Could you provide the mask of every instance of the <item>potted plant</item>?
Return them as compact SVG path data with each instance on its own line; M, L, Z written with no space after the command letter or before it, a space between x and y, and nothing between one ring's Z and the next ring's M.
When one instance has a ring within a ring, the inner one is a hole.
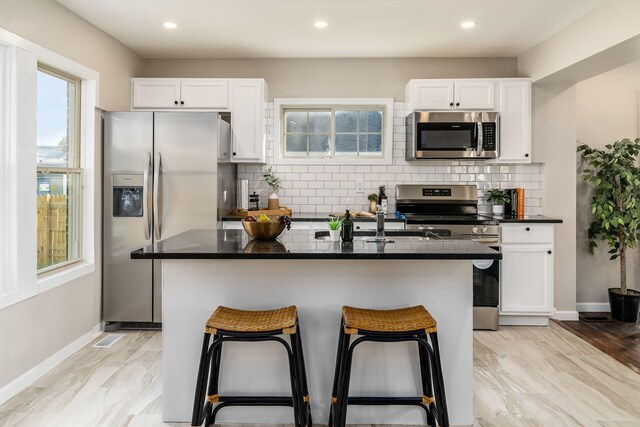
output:
M272 166L268 166L270 167L263 172L263 177L270 188L271 189L271 193L269 197L267 209L270 210L276 210L280 208L278 195L277 192L282 188L281 183L281 179L275 175L274 171L272 170Z
M603 149L592 148L584 144L579 145L577 149L588 166L583 170L582 179L593 184L595 192L591 204L593 219L588 230L589 250L593 255L598 240L604 240L608 244L611 261L619 257L620 271L620 287L608 288L609 301L612 317L618 321L637 322L640 303L640 292L627 288L626 271L627 249L636 247L640 236L640 169L635 165L640 151L640 139L623 139L607 146Z
M492 213L495 215L504 215L504 209L505 203L509 201L509 197L505 191L498 188L493 189L489 190L489 196L487 200L493 203L492 208Z
M377 211L377 199L378 197L376 193L372 193L367 196L369 203L369 212L375 214Z
M329 228L329 233L330 241L336 242L340 240L340 229L342 224L342 220L336 217L331 217L327 223L327 224Z

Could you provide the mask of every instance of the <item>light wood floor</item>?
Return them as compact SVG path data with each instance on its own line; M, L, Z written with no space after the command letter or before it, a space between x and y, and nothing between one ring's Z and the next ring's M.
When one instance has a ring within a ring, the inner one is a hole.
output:
M549 328L506 327L497 332L475 332L475 382L474 386L476 426L569 426L640 427L640 375L559 326L552 323ZM148 427L178 425L161 423L160 333L150 332L130 332L110 349L97 349L86 347L0 408L0 426L79 427Z

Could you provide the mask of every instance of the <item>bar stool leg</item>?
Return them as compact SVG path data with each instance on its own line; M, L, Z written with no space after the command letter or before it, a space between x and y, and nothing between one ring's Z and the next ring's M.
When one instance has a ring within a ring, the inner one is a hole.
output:
M203 416L203 403L205 399L206 381L208 374L209 365L208 361L209 341L210 343L211 334L205 332L204 336L200 359L197 377L191 426L198 426L202 424Z
M436 405L438 409L438 418L439 424L443 427L449 427L448 411L446 402L444 382L438 342L437 336L437 332L431 332L429 336L434 354L434 367L435 371L434 374L436 386Z
M434 396L433 392L432 373L429 353L419 341L418 345L420 365L423 395L429 398L433 398ZM434 402L430 402L427 407L427 424L431 427L436 427L436 414ZM419 336L419 338L425 341L423 343L428 343L426 334Z
M306 373L306 369L302 344L301 331L298 320L296 320L296 333L291 336L292 349L297 368L298 387L300 400L299 402L301 410L301 423L303 427L311 427L312 423L310 407L310 401Z
M329 419L329 423L328 427L334 427L338 412L338 403L337 399L338 395L338 387L341 376L341 372L342 360L344 352L343 345L344 347L345 334L343 333L344 329L344 322L341 317L341 321L339 333L337 351L334 373L334 378L332 390L331 399Z
M217 396L219 389L219 377L221 361L222 347L222 343L217 343L223 336L216 334L213 341L213 348L210 365L210 372L209 383L207 392L207 396ZM205 415L205 427L215 424L215 413L211 410L213 406L213 402L210 401L211 405Z
M350 346L350 335L345 333L343 329L344 339L344 343L343 348L344 350L342 358L343 360L341 368L341 377L338 388L339 420L335 427L346 427L346 422L349 396L350 378L352 363L352 358L354 349L357 342Z

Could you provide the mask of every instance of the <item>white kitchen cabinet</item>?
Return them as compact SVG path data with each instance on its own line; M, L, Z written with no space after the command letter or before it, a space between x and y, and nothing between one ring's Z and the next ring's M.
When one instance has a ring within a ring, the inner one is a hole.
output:
M449 110L453 109L468 110L495 110L495 82L491 80L478 80L474 79L460 80L418 79L409 81L406 91L406 100L414 110Z
M132 79L132 109L172 109L179 108L180 98L180 81L176 79L152 79Z
M508 162L531 163L531 81L528 79L511 79L500 81L499 86L500 99L499 103L500 123L500 151L499 162Z
M267 99L267 86L264 79L233 79L231 85L231 109L232 147L231 161L237 163L266 163L266 138L265 113L265 103Z
M500 320L501 324L539 325L548 323L548 318L553 312L554 272L554 245L553 232L554 226L549 224L501 224L501 232L503 237L501 246L502 256L500 278ZM507 237L506 243L504 237Z
M188 79L181 81L181 109L204 109L229 110L229 79Z
M132 79L132 109L155 110L159 109L188 110L206 110L229 111L229 79L158 79L154 78L142 79Z

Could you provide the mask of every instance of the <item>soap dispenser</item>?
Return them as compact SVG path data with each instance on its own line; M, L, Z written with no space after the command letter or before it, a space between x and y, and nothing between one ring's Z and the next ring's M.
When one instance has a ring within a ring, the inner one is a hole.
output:
M345 213L345 217L342 223L341 230L341 238L343 242L352 242L354 234L354 224L349 210L347 209Z

